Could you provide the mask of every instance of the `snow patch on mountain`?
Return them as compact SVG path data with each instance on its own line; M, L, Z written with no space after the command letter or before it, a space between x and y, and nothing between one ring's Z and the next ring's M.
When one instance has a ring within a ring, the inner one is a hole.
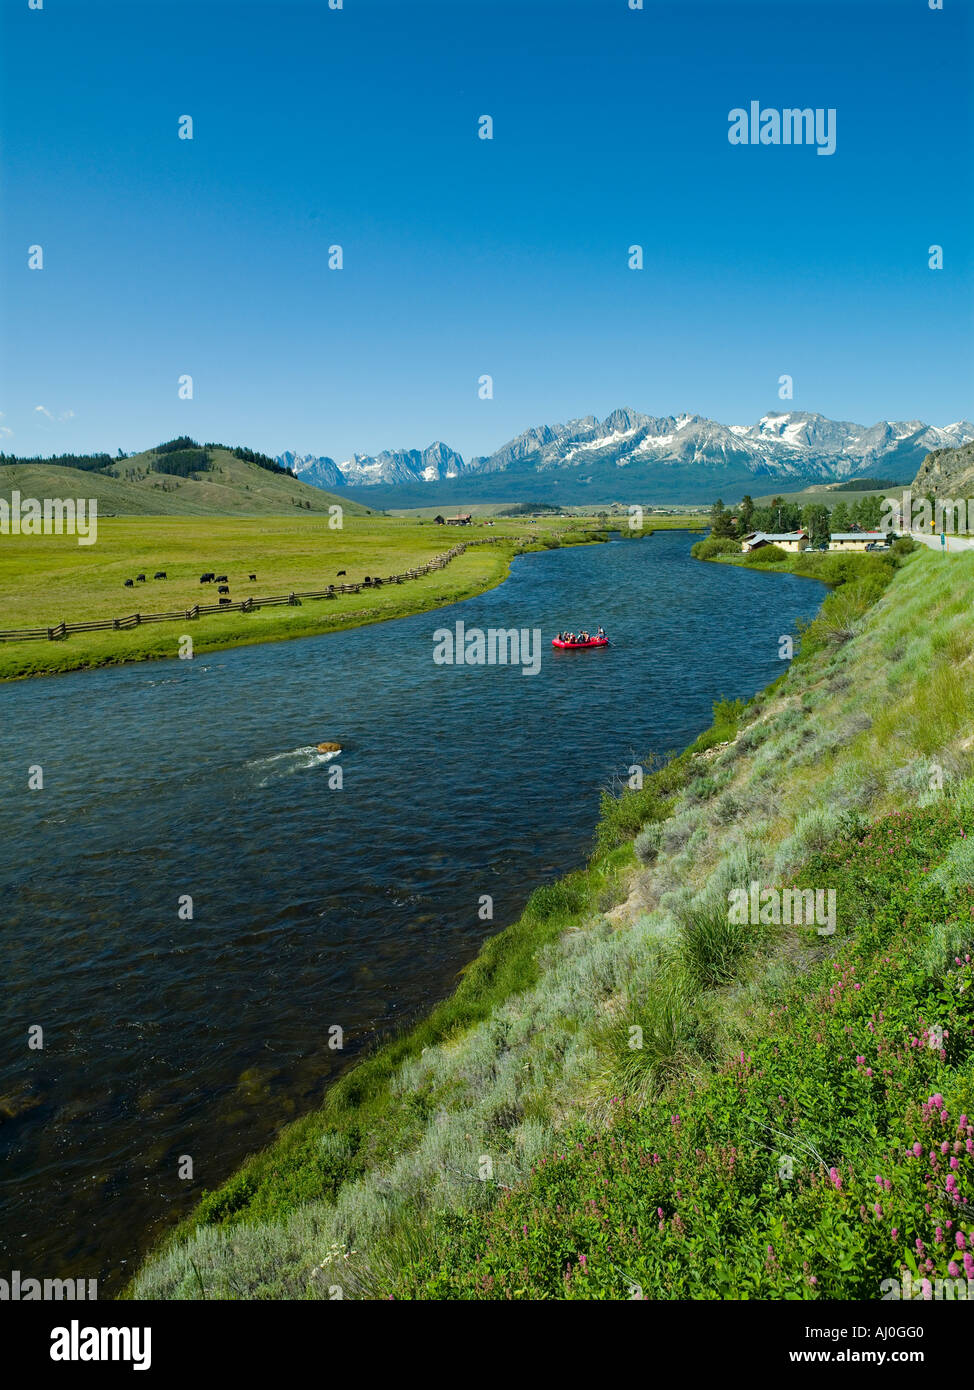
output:
M591 415L553 426L541 425L524 431L490 455L465 462L460 454L438 441L424 449L385 451L375 456L356 454L337 465L331 458L285 452L278 459L304 480L320 487L427 484L468 475L515 470L521 474L596 465L695 468L703 477L712 474L716 486L727 469L775 478L838 480L885 468L906 476L914 473L930 450L958 447L974 440L974 424L963 419L939 428L920 421L881 421L870 427L800 411L769 411L753 425L726 425L691 413L657 418L622 407L601 421Z

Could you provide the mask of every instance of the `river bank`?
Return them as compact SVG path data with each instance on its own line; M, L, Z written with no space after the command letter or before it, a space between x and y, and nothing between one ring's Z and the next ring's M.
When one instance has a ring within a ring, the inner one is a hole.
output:
M956 666L974 651L974 624L959 591L971 577L924 554L889 562L882 585L872 564L840 585L805 631L800 658L753 701L718 704L713 728L634 790L607 799L589 866L535 893L519 922L487 943L453 995L414 1031L354 1069L327 1094L324 1104L203 1202L144 1269L130 1291L140 1297L327 1297L335 1283L350 1297L880 1297L879 1284L915 1266L914 1241L934 1250L937 1221L970 1242L970 1221L950 1214L951 1190L971 1196L971 1129L961 1135L957 1176L934 1202L895 1146L900 1134L927 1145L931 1096L962 1130L974 1105L969 842L974 820L969 740L972 696ZM752 882L824 886L838 894L838 932L727 927L727 889ZM929 1039L920 1052L901 1046L905 1029ZM658 1250L644 1208L660 1206ZM876 1172L891 1195L874 1214ZM947 1254L926 1272L950 1277ZM593 1175L606 1198L589 1203ZM845 1006L829 1019L843 985Z

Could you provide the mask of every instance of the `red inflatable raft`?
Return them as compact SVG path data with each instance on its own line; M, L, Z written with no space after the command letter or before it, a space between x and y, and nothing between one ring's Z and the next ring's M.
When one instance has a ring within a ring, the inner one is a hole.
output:
M557 648L566 649L582 649L594 647L603 647L609 645L608 638L604 637L600 638L594 638L584 642L567 642L558 638L552 639L552 645Z

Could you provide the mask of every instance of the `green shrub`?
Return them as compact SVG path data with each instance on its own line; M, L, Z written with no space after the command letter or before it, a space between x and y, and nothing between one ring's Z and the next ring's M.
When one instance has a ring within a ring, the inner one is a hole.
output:
M732 539L722 538L710 538L694 543L691 548L691 555L698 560L708 560L718 555L729 554L740 554L740 543Z
M790 558L788 552L774 544L768 544L757 549L747 552L743 561L750 566L757 566L772 565L784 562Z
M687 798L696 802L702 802L710 799L718 788L714 777L700 776L693 779L689 785L686 792Z
M645 776L642 788L636 789L626 785L618 795L606 789L601 795L600 818L596 834L596 852L604 852L632 840L648 821L664 821L671 813L675 794L685 786L691 764L690 755L684 754L671 760Z
M640 861L647 864L652 862L656 857L659 851L662 831L662 822L649 822L637 835L634 842L634 850Z

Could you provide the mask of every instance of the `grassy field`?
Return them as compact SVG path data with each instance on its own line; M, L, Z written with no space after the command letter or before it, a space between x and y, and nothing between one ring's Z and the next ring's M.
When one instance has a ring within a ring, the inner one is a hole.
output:
M522 519L458 528L385 517L346 514L342 530L331 529L326 518L296 511L293 517L124 517L99 519L97 545L80 547L73 536L0 536L0 629L15 629L178 609L216 601L215 586L198 583L201 572L227 573L231 600L324 588L346 570L348 583L360 582L366 575L383 577L419 566L461 541L498 537L500 544L473 546L444 569L401 585L288 607L204 616L197 621L153 624L131 630L76 634L57 641L0 642L0 680L176 654L180 636L189 631L197 652L319 633L350 625L391 618L455 602L503 581L518 540L527 548L592 539L584 522L553 519L528 524ZM147 582L127 589L123 580L145 572ZM151 578L159 570L167 572L166 582Z
M779 679L749 703L721 702L712 727L678 758L647 775L643 788L607 797L589 865L533 894L521 919L487 943L453 995L414 1030L380 1048L330 1089L320 1110L294 1124L202 1203L145 1266L129 1292L144 1298L328 1298L335 1283L351 1298L879 1298L883 1279L974 1277L974 1123L974 992L971 973L974 903L974 689L965 673L974 656L973 557L926 553L844 557L827 574L836 586ZM752 883L808 886L837 893L837 931L730 924L727 892ZM808 573L803 556L779 568Z

